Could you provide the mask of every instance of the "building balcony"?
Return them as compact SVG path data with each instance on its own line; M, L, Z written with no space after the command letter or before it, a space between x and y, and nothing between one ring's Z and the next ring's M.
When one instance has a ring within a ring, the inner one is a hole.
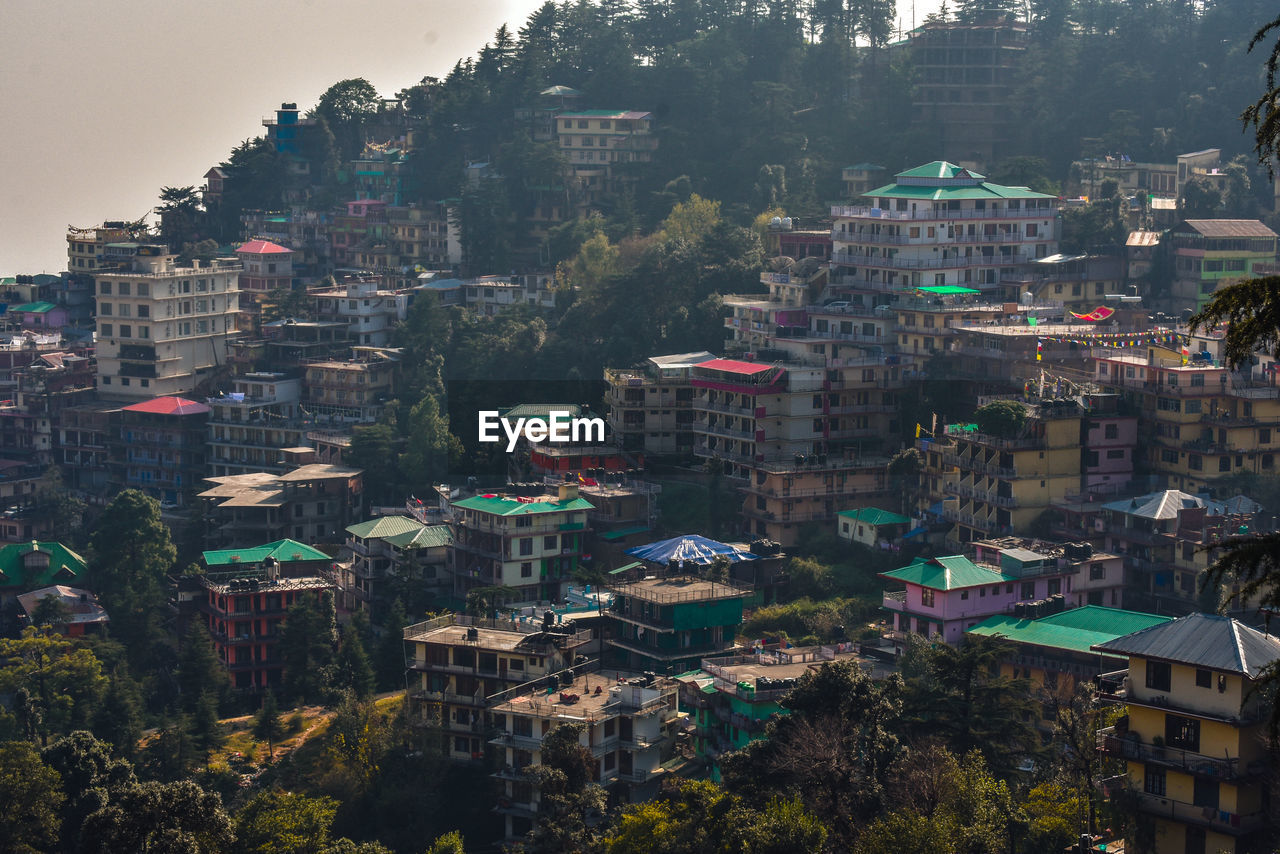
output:
M882 595L882 606L886 609L894 611L902 611L906 610L906 590L902 591L884 591Z
M1006 255L1002 254L957 256L946 258L924 258L896 256L889 257L837 252L833 252L832 259L835 263L850 266L893 269L898 270L932 270L965 269L981 267L1013 267L1032 263L1035 259L1019 255Z
M1270 826L1266 812L1246 814L1230 813L1211 806L1200 806L1145 792L1135 792L1140 811L1147 815L1201 827L1232 836L1243 836Z
M968 484L952 482L947 482L944 486L944 492L971 498L976 501L1006 508L1015 508L1019 506L1018 500L1011 496L1003 496L988 490L984 490Z
M1126 735L1117 733L1115 727L1107 727L1097 733L1097 749L1102 754L1118 758L1159 765L1207 778L1233 782L1257 775L1265 771L1266 765L1262 762L1243 763L1239 758L1210 756L1174 747L1153 745L1140 742L1133 733Z
M1014 218L1021 219L1052 219L1058 214L1055 207L988 210L946 210L918 209L914 211L892 211L885 209L862 206L847 206L838 205L830 207L832 218L867 219L878 221L932 221L945 222L955 220L988 219L994 220Z

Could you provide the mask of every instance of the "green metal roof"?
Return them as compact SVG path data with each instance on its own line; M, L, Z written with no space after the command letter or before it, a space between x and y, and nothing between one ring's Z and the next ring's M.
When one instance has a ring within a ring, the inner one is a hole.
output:
M78 585L84 584L87 567L85 559L57 541L33 541L25 543L4 545L0 550L0 588L16 588L37 589L55 584ZM37 549L50 555L48 567L30 568L24 567L22 557Z
M291 539L284 539L252 548L205 551L202 556L207 567L220 566L258 564L271 557L282 563L298 561L330 560L330 556L312 547Z
M866 193L868 197L898 198L925 201L977 200L1002 199L1054 199L1056 196L1034 192L1027 188L1005 186L985 182L975 185L938 186L890 184Z
M385 539L393 536L417 532L425 526L416 520L405 516L394 515L380 517L363 522L348 526L345 531L360 539Z
M985 176L961 166L946 161L938 160L895 174L895 177L951 179L956 178L971 178L979 181L984 180Z
M497 496L478 496L455 502L453 506L468 510L473 510L496 515L507 516L595 509L594 505L581 498L564 501L531 501L523 502L513 498Z
M643 525L638 526L628 527L603 533L597 535L599 539L610 541L621 539L631 535L646 532L651 530L649 526Z
M1018 643L1074 652L1089 653L1092 647L1169 621L1173 618L1098 606L1085 606L1034 620L1002 615L992 617L967 630L967 633L988 636L1001 636Z
M621 574L636 568L642 566L644 562L635 561L608 571L610 575L614 575Z
M537 418L550 421L551 412L567 412L570 417L580 417L584 411L582 406L575 404L529 403L515 406L500 413L503 418Z
M922 292L937 295L968 295L981 293L979 290L956 285L944 285L942 286L917 286L916 290Z
M1018 581L1018 577L977 565L964 556L951 556L919 560L905 567L880 574L881 577L943 591L990 584Z
M42 301L40 302L32 302L10 307L9 312L41 313L45 313L56 308L56 304L51 302Z
M858 508L860 509L848 510L839 512L838 516L872 525L908 524L911 520L907 517L890 511L875 508Z
M452 545L452 535L448 525L435 525L433 526L423 526L419 530L385 537L386 542L398 548L427 548Z

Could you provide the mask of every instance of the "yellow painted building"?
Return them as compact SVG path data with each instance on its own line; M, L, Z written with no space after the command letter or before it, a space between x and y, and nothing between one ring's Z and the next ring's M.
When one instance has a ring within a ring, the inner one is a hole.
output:
M1126 760L1126 774L1103 782L1109 797L1132 796L1147 829L1153 833L1155 854L1253 852L1260 837L1276 825L1265 795L1266 780L1274 772L1265 745L1266 702L1251 688L1264 669L1280 657L1280 638L1260 632L1227 617L1197 613L1091 647L1095 652L1128 656L1128 669L1101 677L1103 699L1124 704L1128 713L1115 726L1099 731L1099 752Z
M1028 417L1022 432L1017 437L1004 438L976 432L968 425L951 425L945 433L946 443L931 443L940 453L926 455L926 481L941 484L944 501L944 517L957 525L951 536L960 544L1025 530L1053 502L1080 488L1082 469L1080 444L1082 419L1086 412L1073 401L1057 404L1046 403L1028 407ZM941 470L931 471L929 465L955 469L953 475L944 475Z
M1208 487L1218 478L1242 472L1273 474L1280 470L1280 386L1231 372L1218 360L1210 358L1188 358L1185 365L1181 353L1153 346L1144 352L1094 349L1094 380L1106 390L1117 393L1135 406L1142 422L1147 467L1164 476L1168 487L1193 493Z

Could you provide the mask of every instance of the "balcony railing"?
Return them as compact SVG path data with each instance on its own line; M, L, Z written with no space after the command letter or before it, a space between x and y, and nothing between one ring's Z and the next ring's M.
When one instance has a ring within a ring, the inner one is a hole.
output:
M862 206L836 206L831 207L831 216L837 218L865 218L879 220L923 220L944 221L964 219L1000 219L1005 218L1050 219L1058 215L1055 207L984 210L919 209L912 211L892 211L885 209Z
M1116 733L1115 727L1107 727L1097 733L1097 750L1109 756L1177 768L1199 776L1223 780L1237 780L1265 770L1263 763L1244 763L1237 757L1215 757L1173 747L1142 743L1131 733L1127 736Z

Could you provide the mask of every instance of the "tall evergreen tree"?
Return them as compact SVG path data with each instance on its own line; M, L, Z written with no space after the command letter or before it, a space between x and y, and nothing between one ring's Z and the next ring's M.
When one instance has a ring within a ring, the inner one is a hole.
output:
M382 637L377 648L376 679L379 690L388 691L403 688L405 684L405 659L403 629L410 623L401 600L397 597L390 605Z
M363 642L354 630L348 629L342 639L338 652L335 669L334 687L340 690L349 690L360 700L368 699L374 693L375 677Z
M313 704L323 699L332 684L335 634L332 615L333 611L332 598L326 594L319 603L310 595L300 596L287 612L280 643L280 650L284 671L283 692L289 699Z
M266 741L268 745L268 761L272 761L274 754L274 745L284 735L284 730L279 709L274 692L269 687L263 698L262 704L254 719L253 728L253 733L256 738Z
M177 678L182 708L188 712L194 712L203 695L208 694L217 704L223 700L230 688L227 672L219 663L207 630L199 621L193 621L185 636L179 653Z

